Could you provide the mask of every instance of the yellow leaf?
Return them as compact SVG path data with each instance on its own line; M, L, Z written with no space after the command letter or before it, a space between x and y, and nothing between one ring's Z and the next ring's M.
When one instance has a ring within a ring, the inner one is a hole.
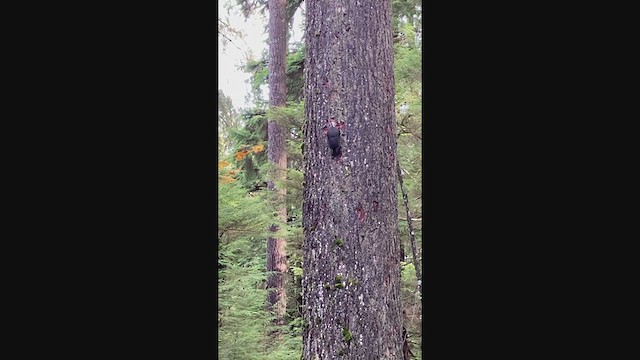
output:
M235 182L238 179L235 179L229 176L224 175L224 176L221 177L221 182L224 184Z
M253 146L252 149L253 152L260 152L264 150L264 146L263 144L260 144Z
M218 168L221 169L230 165L226 160L225 160L218 162Z

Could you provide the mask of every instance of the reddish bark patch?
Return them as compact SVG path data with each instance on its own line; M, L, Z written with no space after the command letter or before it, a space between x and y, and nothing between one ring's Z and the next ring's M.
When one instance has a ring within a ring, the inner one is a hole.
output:
M365 215L364 209L361 207L357 207L356 210L358 217L360 221L360 223L364 223Z

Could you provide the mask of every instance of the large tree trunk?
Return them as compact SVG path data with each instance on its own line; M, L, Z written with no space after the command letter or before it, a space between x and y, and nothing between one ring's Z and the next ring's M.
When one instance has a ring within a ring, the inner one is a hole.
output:
M285 16L286 0L269 0L269 61L268 66L269 76L268 80L269 86L269 107L286 106L286 80L285 76L286 46L286 34L287 30ZM268 294L268 305L274 311L276 318L275 323L279 325L285 324L284 318L286 311L286 293L285 289L287 268L286 247L286 239L276 237L269 237L267 241L267 270L276 272L268 278L268 288L273 290ZM274 180L278 179L282 180L286 178L287 160L285 131L276 121L270 119L268 125L268 158L275 167L275 171L271 173L270 189L277 192L279 196L278 217L283 225L287 220L287 213L285 201L286 190L284 187L276 188ZM269 231L274 232L279 230L276 225L272 225Z
M304 151L305 173L303 220L305 240L303 292L305 328L303 335L303 359L310 360L339 358L346 359L403 359L402 317L400 299L400 245L398 231L395 119L391 5L390 0L375 1L349 0L306 0L307 8L306 54L305 75L306 116ZM324 127L334 122L342 126L342 157L332 158Z

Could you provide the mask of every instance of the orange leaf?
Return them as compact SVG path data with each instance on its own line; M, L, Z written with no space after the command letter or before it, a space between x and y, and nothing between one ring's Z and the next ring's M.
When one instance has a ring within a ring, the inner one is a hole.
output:
M236 153L235 156L236 161L241 161L247 154L248 156L249 151L245 150L243 150Z
M221 169L230 165L226 160L225 160L218 162L218 168Z

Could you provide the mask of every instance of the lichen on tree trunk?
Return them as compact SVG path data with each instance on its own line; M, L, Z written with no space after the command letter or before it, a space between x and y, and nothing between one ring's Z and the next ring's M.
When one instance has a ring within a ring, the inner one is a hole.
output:
M305 127L304 159L305 173L303 215L304 237L304 269L303 292L304 314L303 359L403 359L402 319L400 299L400 244L398 236L396 153L391 3L387 0L373 2L357 0L336 1L324 0L306 0ZM342 124L342 158L332 158L323 127L332 123Z

